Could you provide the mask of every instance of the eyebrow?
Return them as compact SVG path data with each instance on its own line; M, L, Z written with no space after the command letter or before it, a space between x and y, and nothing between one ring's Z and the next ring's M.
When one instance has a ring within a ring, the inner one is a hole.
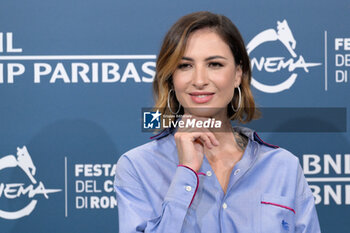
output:
M205 59L205 61L207 61L215 59L223 59L227 60L228 59L222 56L217 55L215 56L211 56ZM182 60L194 61L192 58L186 57L182 57Z

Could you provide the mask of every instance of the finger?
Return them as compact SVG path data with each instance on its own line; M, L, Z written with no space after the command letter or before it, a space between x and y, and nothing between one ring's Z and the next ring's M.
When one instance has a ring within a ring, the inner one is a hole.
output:
M213 147L211 142L209 138L205 133L201 133L197 132L198 133L192 133L192 141L195 141L200 140L200 141L202 145L207 147L211 149Z
M214 133L213 133L208 130L208 132L206 133L209 138L210 139L212 144L215 146L219 146L219 142L216 137Z
M208 136L210 140L212 145L215 146L219 146L219 140L218 142L217 138L214 133L209 130L210 129L203 128L203 132Z
M207 148L208 147L210 149L212 149L214 146L208 135L204 133L202 133L201 132L200 137L204 142Z

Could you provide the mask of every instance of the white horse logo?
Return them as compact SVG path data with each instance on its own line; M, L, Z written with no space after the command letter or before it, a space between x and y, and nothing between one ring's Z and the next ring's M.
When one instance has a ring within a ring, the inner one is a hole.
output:
M20 167L26 174L34 185L35 184L37 183L36 179L34 177L36 171L36 167L35 167L26 147L27 146L23 146L23 148L21 148L17 147L17 158L13 155L7 155L0 159L0 170L4 169L5 168Z
M35 188L33 184L38 183L34 177L36 172L36 168L26 147L26 146L21 147L23 148L17 147L17 157L13 155L7 155L0 159L0 171L7 168L13 168L17 167L21 168L28 177L32 184L24 188L24 184L19 183L13 184L8 184L0 183L0 197L4 197L9 199L13 199L18 197L22 195L28 195L29 198L33 198L36 194L41 194L48 198L47 194L51 193L60 192L60 189L45 189L44 185L41 181ZM0 210L0 218L9 219L17 219L29 215L34 209L36 207L37 201L32 199L28 205L21 209L14 212Z
M296 42L286 20L281 21L283 22L277 21L277 33L275 29L268 29L263 31L254 37L251 41L247 46L247 50L248 54L257 47L261 44L270 41L275 41L279 40L287 49L289 52L293 57L297 57L296 52L295 54L294 50L296 46Z
M268 72L274 72L278 71L283 68L288 68L290 72L297 68L303 68L308 73L308 67L318 66L322 63L306 63L301 54L296 62L293 58L297 58L297 55L294 50L296 47L296 41L290 29L286 20L281 21L283 22L277 21L277 31L271 28L263 31L254 37L248 44L246 48L249 55L255 48L266 42L280 41L288 51L292 57L286 61L284 61L284 57L261 58L259 63L258 68L260 70L264 68ZM277 93L289 89L294 83L296 81L297 75L296 73L292 73L288 79L279 84L275 85L267 85L259 82L252 77L251 84L257 89L264 92L269 93ZM252 58L252 69L254 63L256 60L256 58Z

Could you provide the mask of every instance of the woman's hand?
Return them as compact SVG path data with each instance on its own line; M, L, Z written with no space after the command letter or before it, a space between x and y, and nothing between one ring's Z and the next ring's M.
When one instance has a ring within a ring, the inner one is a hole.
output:
M204 151L204 146L211 150L215 146L220 145L214 134L206 128L184 128L178 128L177 132L174 135L178 153L179 164L187 166L191 168L195 171L198 172L201 166L203 161ZM188 115L183 115L182 120L185 122L185 126L187 120L195 119L198 120L207 120L207 118L196 117L194 116L188 117Z

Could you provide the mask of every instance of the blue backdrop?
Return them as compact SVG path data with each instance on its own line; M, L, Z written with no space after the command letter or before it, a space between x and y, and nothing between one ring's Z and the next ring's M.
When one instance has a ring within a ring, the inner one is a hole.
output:
M326 124L332 126L342 119L349 120L346 114L349 107L350 44L349 15L350 5L348 1L297 1L289 2L273 0L263 1L211 1L205 0L183 1L144 1L78 0L74 1L2 0L0 4L0 228L2 233L43 232L118 232L117 205L113 188L114 165L122 153L138 145L148 142L151 134L141 131L141 108L153 106L151 83L154 75L156 57L165 33L178 18L193 11L206 10L226 15L238 26L245 40L252 61L254 81L252 87L257 104L261 107L287 108L300 107L311 109L317 107L332 111L332 106L345 109L343 116L323 118L318 122L321 128ZM348 124L341 129L318 132L276 132L292 122L281 122L275 129L259 134L265 141L286 148L299 157L310 186L313 191L323 232L336 233L348 232L350 224L347 218L350 212L350 138Z

